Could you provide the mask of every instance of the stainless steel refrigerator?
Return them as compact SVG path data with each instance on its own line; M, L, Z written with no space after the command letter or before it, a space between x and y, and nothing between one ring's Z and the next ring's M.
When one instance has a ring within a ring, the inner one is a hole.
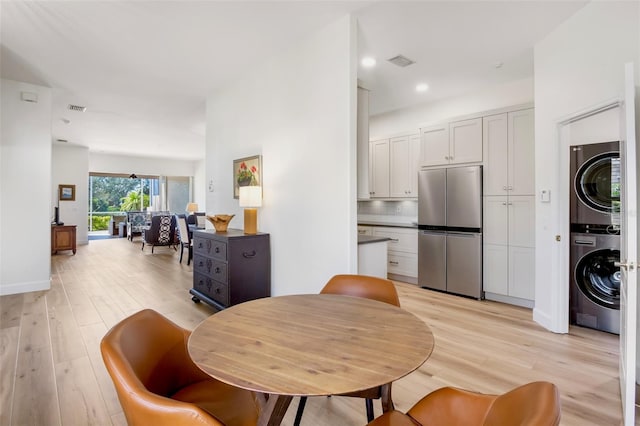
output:
M473 297L479 299L483 298L482 283L482 166L466 166L423 170L419 171L418 216L419 237L418 252L418 283L422 287Z

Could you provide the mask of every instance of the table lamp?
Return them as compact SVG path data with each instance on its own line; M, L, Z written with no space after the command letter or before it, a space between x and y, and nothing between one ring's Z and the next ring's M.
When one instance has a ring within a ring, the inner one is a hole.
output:
M261 207L262 199L262 190L260 186L244 186L239 188L239 207L246 207L244 210L244 234L257 234L257 207Z
M188 203L186 207L186 211L190 213L188 214L192 214L197 211L198 211L198 204L196 203Z

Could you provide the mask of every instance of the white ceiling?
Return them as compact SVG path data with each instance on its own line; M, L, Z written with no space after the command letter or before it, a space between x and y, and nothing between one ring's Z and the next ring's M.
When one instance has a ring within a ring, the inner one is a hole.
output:
M379 64L371 70L359 69L359 79L372 90L371 111L377 113L460 94L491 85L531 76L533 71L533 45L586 3L582 1L487 2L483 1L419 2L309 1L272 2L172 1L41 1L1 1L0 6L0 72L2 77L52 87L54 91L52 132L54 139L66 139L71 144L87 146L91 151L196 160L204 156L205 100L219 88L262 61L347 13L355 13L359 23L359 55L375 56ZM401 69L384 60L401 53L417 62ZM418 94L414 90L416 82L425 82L431 87L426 93ZM69 104L87 106L85 113L67 110ZM496 69L495 62L503 62L503 67Z

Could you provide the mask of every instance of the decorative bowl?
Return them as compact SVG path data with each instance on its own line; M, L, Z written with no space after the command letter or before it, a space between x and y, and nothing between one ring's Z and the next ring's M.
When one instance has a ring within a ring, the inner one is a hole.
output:
M230 221L232 220L235 215L207 215L206 217L213 225L217 233L218 232L226 232Z

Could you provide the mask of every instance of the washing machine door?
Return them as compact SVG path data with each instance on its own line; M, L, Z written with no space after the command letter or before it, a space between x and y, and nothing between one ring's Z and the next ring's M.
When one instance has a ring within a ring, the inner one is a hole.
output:
M619 250L605 249L590 252L584 255L577 263L575 273L575 278L578 289L589 299L593 302L601 306L611 309L620 309L620 282L621 276L619 267L614 266L614 262L619 262L620 256Z
M620 160L618 152L608 152L594 156L583 164L576 173L574 183L575 190L576 194L582 203L588 207L596 211L610 214L619 212L620 198Z

